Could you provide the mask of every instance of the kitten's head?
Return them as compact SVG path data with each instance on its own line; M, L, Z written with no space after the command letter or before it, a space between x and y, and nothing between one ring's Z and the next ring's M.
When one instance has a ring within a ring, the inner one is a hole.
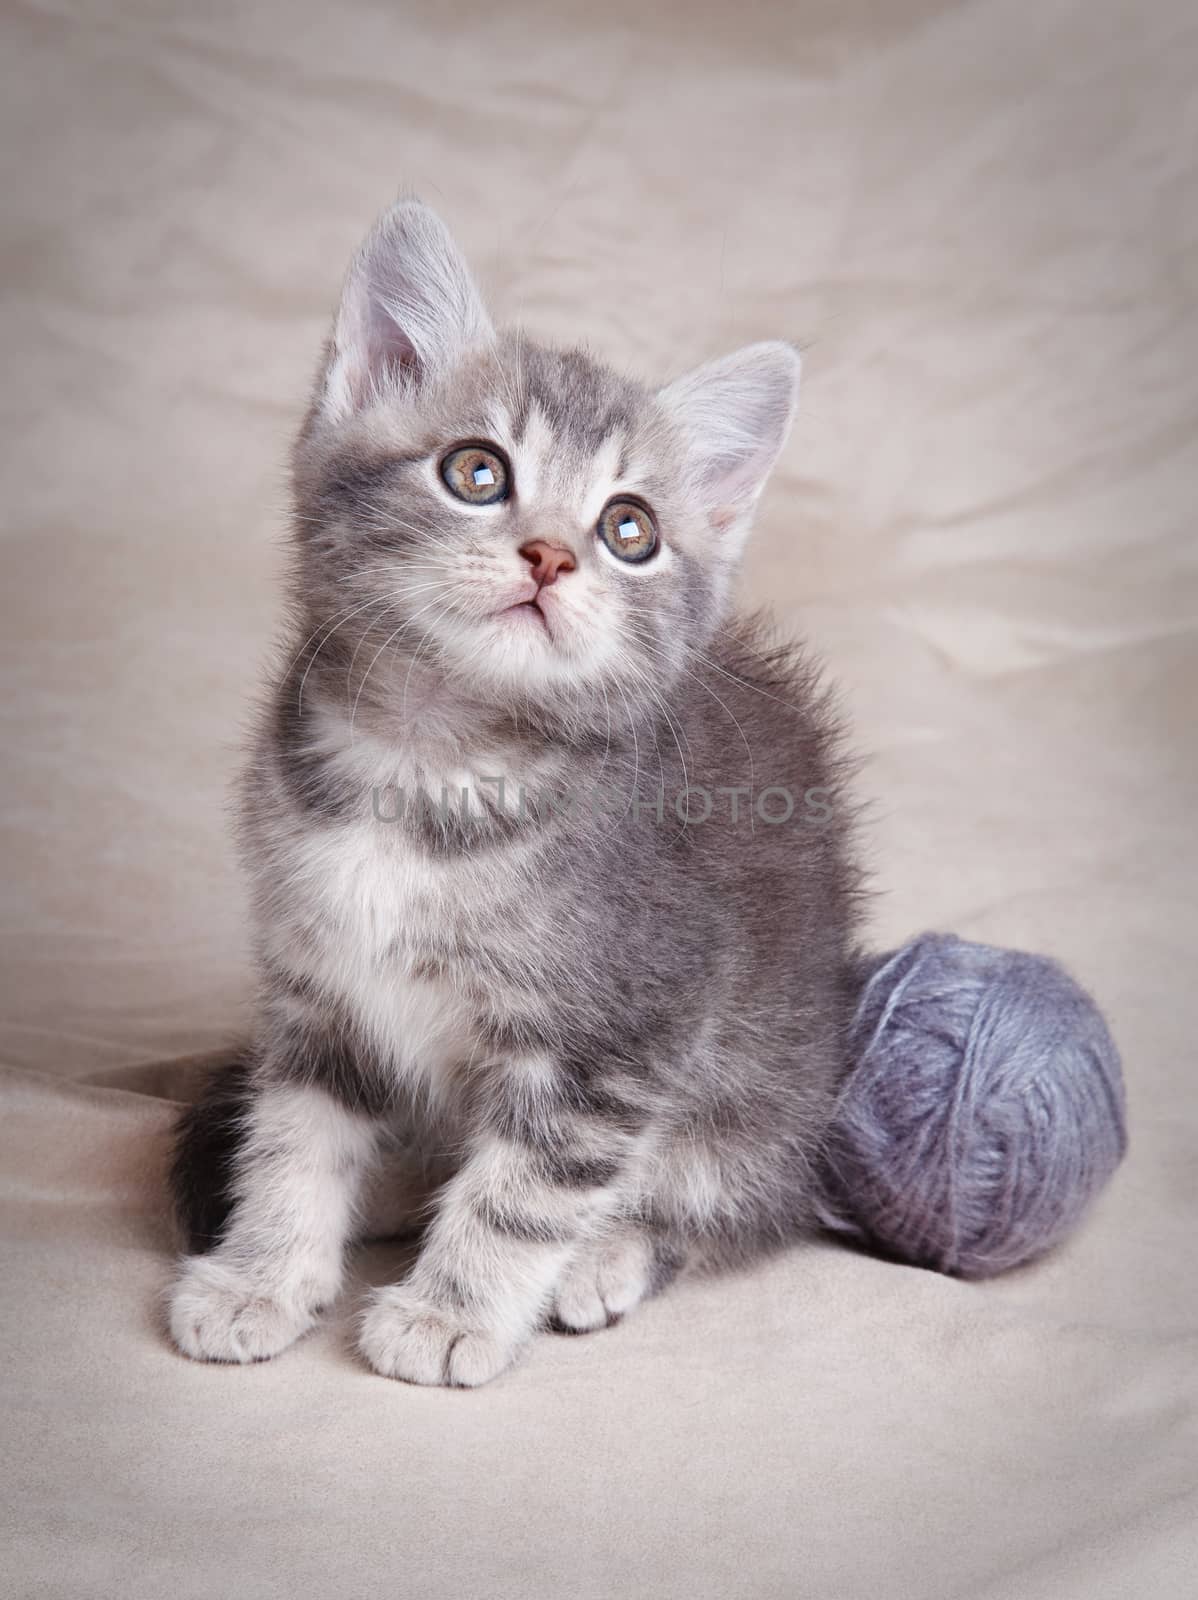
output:
M383 695L397 665L433 673L472 700L582 726L622 705L648 704L669 686L717 627L757 499L790 427L798 382L799 358L785 343L755 344L654 391L618 375L581 352L550 349L493 328L466 266L440 219L418 202L403 202L385 214L368 237L348 273L325 364L296 452L301 588L312 621L332 627L360 664L371 662L370 694Z

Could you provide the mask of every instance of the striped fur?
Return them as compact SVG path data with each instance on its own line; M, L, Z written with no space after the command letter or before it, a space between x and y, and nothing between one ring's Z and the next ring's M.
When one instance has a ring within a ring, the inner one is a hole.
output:
M741 1261L799 1238L812 1221L813 1166L843 1074L858 882L848 854L849 808L835 722L812 665L727 612L727 593L756 499L789 423L796 368L783 346L759 346L654 393L584 356L493 333L449 238L430 213L409 203L384 218L352 270L327 363L296 450L294 621L242 785L241 839L254 910L260 991L254 1052L181 1122L175 1191L190 1243L171 1302L171 1332L186 1354L208 1360L262 1360L293 1342L339 1291L346 1244L370 1227L366 1199L396 1141L420 1151L437 1185L411 1276L374 1296L360 1327L361 1352L378 1372L412 1381L474 1385L501 1372L546 1324L582 1333L616 1320L690 1261ZM459 440L489 440L510 462L515 496L486 508L454 502L437 475L440 456ZM663 542L644 567L622 566L593 533L601 507L617 492L652 507ZM541 596L545 626L496 613L528 595L523 543L548 537L569 547L576 566ZM689 822L674 800L687 789L720 797L707 820ZM798 799L795 815L777 822L777 791Z

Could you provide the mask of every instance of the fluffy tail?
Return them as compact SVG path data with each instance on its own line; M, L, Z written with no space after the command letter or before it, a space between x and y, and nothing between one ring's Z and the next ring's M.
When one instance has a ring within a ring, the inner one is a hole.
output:
M232 1210L234 1159L245 1136L247 1110L250 1102L253 1062L247 1055L215 1070L208 1080L198 1101L184 1110L176 1126L170 1181L176 1213L190 1253L202 1254L218 1245Z

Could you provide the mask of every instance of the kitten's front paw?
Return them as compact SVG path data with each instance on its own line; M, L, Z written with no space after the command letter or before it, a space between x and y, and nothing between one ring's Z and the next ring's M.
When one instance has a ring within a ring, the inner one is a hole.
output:
M212 1256L189 1257L171 1294L169 1310L169 1332L180 1350L193 1359L218 1362L247 1363L269 1359L289 1346L315 1323L317 1307L306 1303L301 1296L287 1296L265 1291L260 1284Z
M364 1317L359 1336L359 1349L372 1368L381 1375L417 1384L474 1387L490 1381L509 1366L519 1353L520 1344L496 1332L468 1323L459 1312L424 1300L403 1286L379 1290Z
M590 1332L614 1324L656 1289L654 1246L648 1237L638 1231L631 1230L598 1240L582 1249L559 1282L550 1319L557 1330L573 1333Z

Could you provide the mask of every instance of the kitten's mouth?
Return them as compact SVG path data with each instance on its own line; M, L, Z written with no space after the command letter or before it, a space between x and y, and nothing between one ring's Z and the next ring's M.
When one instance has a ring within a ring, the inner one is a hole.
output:
M541 604L541 594L538 593L531 598L509 606L500 611L497 615L506 618L510 618L524 626L535 626L551 638L553 633L546 613Z

